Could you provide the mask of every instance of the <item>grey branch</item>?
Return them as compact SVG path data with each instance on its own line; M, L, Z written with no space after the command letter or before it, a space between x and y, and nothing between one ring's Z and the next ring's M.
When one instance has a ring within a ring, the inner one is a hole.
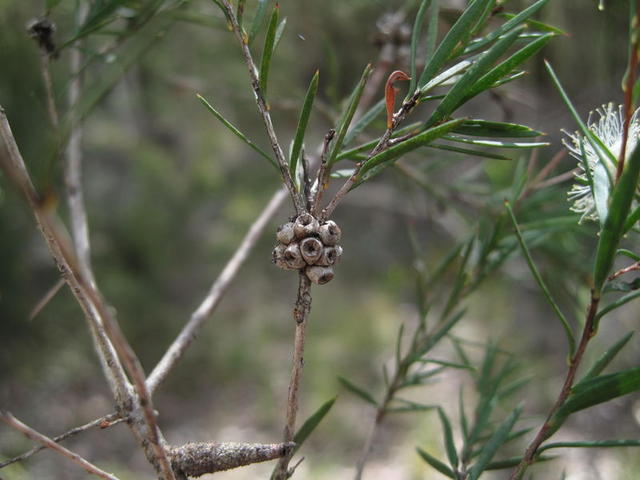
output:
M190 319L148 377L147 382L149 390L153 393L170 372L196 337L199 330L204 321L209 318L219 303L226 290L247 258L262 233L287 196L286 188L280 188L272 197L267 205L249 229L236 251L213 284L207 296L192 314Z
M251 464L279 458L290 453L295 445L294 442L274 444L226 443L199 443L194 442L177 447L169 447L169 453L173 467L179 475L190 477L198 477L204 474L227 470Z
M246 40L246 36L243 32L238 22L233 8L228 0L221 0L226 15L241 46L243 57L247 66L258 109L260 113L279 167L283 180L288 189L294 205L297 215L306 211L304 200L301 193L297 189L289 171L288 164L278 140L272 121L267 104L260 88L258 73Z
M31 208L49 249L58 267L89 321L92 331L103 332L106 341L110 340L128 372L135 386L147 429L146 433L134 431L144 445L147 456L158 472L167 480L175 480L165 451L160 442L160 433L158 429L150 394L146 386L144 372L138 358L124 336L117 322L107 307L100 294L82 274L63 227L58 219L53 215L47 202L43 201L34 187L10 128L4 110L0 105L0 135L5 145L8 155L0 157L0 163L7 176L21 191ZM133 411L132 398L116 399L122 401L117 406L127 412Z
M79 455L63 447L48 437L38 432L15 418L11 413L0 411L0 419L8 425L21 432L30 439L41 444L45 447L55 451L60 454L66 457L83 468L88 472L92 474L108 480L118 480L118 478L111 474L102 470Z
M72 437L97 426L104 428L112 426L125 420L116 413L112 413L94 420L86 424L72 429L51 439L55 442L59 443L64 440ZM45 445L41 445L30 450L22 454L0 463L0 469L17 462L22 461L47 448Z

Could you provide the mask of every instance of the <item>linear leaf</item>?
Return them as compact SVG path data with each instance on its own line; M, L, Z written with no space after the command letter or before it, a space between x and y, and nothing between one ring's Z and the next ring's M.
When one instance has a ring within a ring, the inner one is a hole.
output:
M499 122L487 121L480 119L469 119L452 131L456 133L469 136L488 137L521 138L537 137L545 134L529 127L524 125L505 122Z
M514 457L492 462L489 463L485 469L485 471L493 470L497 470L516 467L522 460L524 457L520 456L518 457ZM550 456L536 456L533 461L536 463L552 460L556 457ZM539 449L538 452L539 452L543 449Z
M431 128L420 133L391 147L372 157L361 167L360 176L364 179L363 175L376 166L391 162L400 156L417 148L429 144L434 140L443 136L457 126L464 122L465 119L456 119Z
M562 442L556 442L543 445L539 448L538 452L556 448L594 448L627 447L636 447L640 446L640 440L636 439L616 439L612 440L583 441L569 442L571 441Z
M312 78L305 97L299 119L293 144L289 163L289 167L292 177L295 176L296 168L301 149L314 100L318 89L319 77L319 73L317 70Z
M481 77L470 90L460 103L464 103L481 92L494 87L497 82L509 74L518 66L535 54L548 43L548 41L555 35L551 34L547 34L531 42L497 65L492 69Z
M478 478L490 463L493 457L500 447L503 444L518 418L521 411L521 407L517 407L502 423L483 447L475 464L469 469L469 480L477 480Z
M613 265L615 254L624 231L625 222L628 216L640 173L640 148L636 147L628 159L623 172L613 192L608 213L598 243L594 268L594 287L597 292L601 290Z
M267 95L268 79L269 72L271 61L274 51L275 40L279 14L279 7L277 3L273 9L269 23L264 45L259 75L259 84L262 95L266 99Z
M426 64L419 78L418 85L421 88L427 84L436 74L442 67L449 58L454 49L459 46L460 42L464 42L472 26L477 20L480 14L491 0L474 0L466 9L447 33L438 47Z
M367 81L373 70L372 64L368 64L365 68L359 81L350 96L348 104L340 120L338 127L331 154L327 162L329 166L333 165L336 161L337 156L342 147L346 135L356 110Z
M592 379L599 375L609 364L628 342L634 334L634 331L630 331L624 336L608 349L593 365L580 381L579 383Z
M640 390L640 367L635 367L630 369L614 373L593 378L583 382L575 386L567 400L559 410L555 417L562 419L570 414L633 392Z
M297 452L304 442L315 429L331 409L337 398L338 397L334 397L324 403L303 423L294 436L293 440L296 444L293 450L293 453Z
M525 22L548 2L548 0L539 0L518 14L509 19L509 20L492 32L484 37L480 40L475 42L471 42L469 46L465 49L465 53L470 53L476 51L501 36Z
M274 46L274 50L277 48L284 32L287 22L287 18L285 17L280 23L277 28L275 35Z
M524 240L513 211L509 203L505 201L505 205L515 229L516 236L525 257L530 270L533 276L548 302L561 323L565 331L569 345L569 350L571 357L575 349L575 338L572 330L567 320L554 299L539 272L532 258Z
M411 362L417 361L421 357L429 351L452 329L465 314L467 310L461 310L445 322L441 324L432 332L428 335L426 339L417 349L410 359Z
M626 233L640 220L640 207L637 207L628 217L625 223L623 231Z
M498 140L491 140L467 138L454 135L446 135L442 138L445 140L475 145L477 146L501 148L512 148L516 149L535 148L551 145L547 142L510 142Z
M358 154L372 150L377 144L379 140L376 139L365 143L347 150L342 151L336 158L337 161L344 159L352 158ZM412 132L419 132L422 125L422 122L416 122L400 129L396 130L392 136L393 139L403 136ZM349 132L346 136L343 145L345 145L352 131L358 127L358 121L355 126ZM384 99L379 103L382 107L381 112L384 108ZM365 117L363 116L361 120Z
M270 0L258 0L258 5L252 22L250 28L248 38L248 44L251 44L256 37L260 30L263 24L267 9Z
M417 452L425 462L444 475L450 478L455 479L456 477L453 471L445 464L428 453L424 450L417 446Z
M279 169L274 161L266 152L256 145L249 139L209 103L205 98L198 94L197 95L198 98L213 115L226 127L239 138L255 151L270 162L279 172Z
M555 26L553 26L537 20L527 19L526 23L529 27L533 28L538 31L554 33L560 35L568 36L567 32ZM513 18L517 15L510 13L503 13L499 15L507 19Z
M443 86L454 82L456 78L455 77L470 67L474 62L477 57L473 57L461 61L438 75L421 88L421 93L425 94L429 91L437 86ZM439 97L444 98L444 95L428 97L429 99L435 99ZM421 100L426 101L427 97L422 97Z
M416 54L420 37L421 29L424 19L424 17L431 3L431 0L422 0L414 21L411 38L410 53L410 83L408 91L408 96L412 95L415 90L417 81Z
M369 403L377 407L378 403L371 394L367 392L362 388L357 386L342 376L337 376L339 382L348 390L352 393Z
M463 148L445 144L437 144L433 143L426 146L428 148L430 148L459 153L466 155L476 156L486 158L497 160L510 161L511 158L489 152ZM575 217L573 220L575 224Z
M460 104L460 100L465 97L470 89L507 50L517 39L521 29L517 29L500 39L488 50L481 55L478 59L452 87L426 123L429 126L434 124L449 116Z
M457 469L458 463L459 461L453 437L452 429L451 424L444 411L442 408L438 408L438 414L442 425L445 447L450 464L453 470Z
M624 295L608 305L597 313L596 317L597 322L607 314L614 310L635 299L640 296L640 291L635 291Z
M385 105L385 100L381 99L356 121L352 128L350 128L344 139L343 145L348 145L370 124L384 111ZM343 153L339 154L337 160L343 158ZM371 147L375 146L375 141Z

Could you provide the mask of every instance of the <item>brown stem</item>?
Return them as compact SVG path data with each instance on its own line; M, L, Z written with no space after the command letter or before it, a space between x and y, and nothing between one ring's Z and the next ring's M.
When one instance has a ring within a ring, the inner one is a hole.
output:
M63 447L48 437L38 432L14 417L11 413L0 411L0 420L4 422L8 425L24 434L28 438L43 445L45 449L46 447L62 455L83 468L89 473L98 476L107 480L118 480L118 478L111 474L102 470L79 455Z
M572 389L577 371L580 365L587 347L588 343L594 334L594 324L600 298L598 292L592 291L590 303L586 314L586 318L580 342L574 355L571 359L569 368L562 388L555 403L549 412L544 423L533 440L529 445L526 450L522 460L510 476L510 480L521 480L527 469L535 460L538 448L546 440L556 431L551 421L553 417L566 401Z
M295 426L299 402L299 390L304 361L305 333L306 323L311 307L311 292L310 294L311 283L307 276L301 272L299 275L299 283L297 299L293 312L293 317L295 321L295 331L294 346L291 375L288 392L286 417L286 421L283 438L284 443L292 442L295 432ZM272 477L275 480L284 480L290 477L288 466L292 453L290 452L279 460L274 470Z
M613 280L623 275L632 271L635 271L640 270L640 262L636 262L628 266L617 271L608 277L609 281Z
M632 19L632 23L630 27L630 52L626 80L623 86L624 94L624 118L622 142L621 149L616 171L616 183L618 182L623 171L626 157L627 143L632 115L633 115L633 91L636 81L638 62L638 45L640 29L638 23L640 19L640 0L636 0L636 12Z

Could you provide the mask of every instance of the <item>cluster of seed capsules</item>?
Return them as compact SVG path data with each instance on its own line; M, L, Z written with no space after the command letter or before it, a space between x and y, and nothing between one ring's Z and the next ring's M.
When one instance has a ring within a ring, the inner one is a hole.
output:
M314 284L325 284L334 278L333 266L341 260L342 248L338 243L341 237L341 230L334 221L328 220L321 223L312 214L304 213L297 217L294 221L286 223L278 227L276 235L278 242L273 251L273 262L280 268L287 270L303 270L305 274Z

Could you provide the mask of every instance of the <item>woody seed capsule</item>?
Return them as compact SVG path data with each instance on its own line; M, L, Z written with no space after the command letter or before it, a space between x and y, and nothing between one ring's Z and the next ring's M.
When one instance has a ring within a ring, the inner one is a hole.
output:
M284 244L288 244L292 242L295 236L294 233L294 222L288 222L278 227L276 235L278 241Z
M320 285L325 284L332 280L334 276L334 272L332 267L314 266L308 266L305 271L306 276L314 283Z
M299 269L305 266L305 262L300 251L299 246L297 242L293 242L287 246L284 251L283 256L284 261L290 269Z
M316 263L319 259L323 253L323 246L321 242L316 238L312 237L308 237L300 242L300 250L303 258L307 264L311 265Z
M334 265L339 262L342 254L342 246L329 246L324 248L320 257L316 262L317 265L324 266L330 266Z
M319 234L322 241L324 245L328 246L332 246L337 244L340 240L341 236L341 230L335 222L331 220L329 220L319 227Z
M296 218L294 226L294 233L297 239L301 239L318 233L319 223L311 214L307 213L303 213Z

